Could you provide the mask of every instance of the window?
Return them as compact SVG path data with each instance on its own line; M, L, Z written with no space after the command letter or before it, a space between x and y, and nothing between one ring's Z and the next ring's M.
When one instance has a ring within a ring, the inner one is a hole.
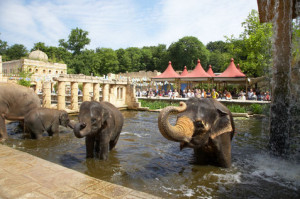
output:
M35 72L38 73L38 69L36 69Z
M46 72L46 70L43 70L44 75Z
M29 70L30 74L32 71L32 69L30 67Z
M123 88L122 87L118 87L117 90L117 99L123 99Z
M49 74L51 74L51 70L49 70Z

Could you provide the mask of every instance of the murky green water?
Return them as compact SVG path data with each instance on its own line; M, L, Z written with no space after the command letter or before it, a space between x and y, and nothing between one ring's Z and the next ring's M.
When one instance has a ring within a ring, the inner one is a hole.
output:
M194 164L193 157L193 150L187 148L180 152L178 143L168 141L158 132L157 121L158 113L129 111L123 111L125 122L120 139L116 147L109 155L108 161L100 161L96 159L85 159L85 140L76 138L71 131L66 130L57 137L45 137L41 140L22 139L21 134L15 133L16 123L9 124L8 128L11 139L7 140L7 145L34 155L97 178L165 198L300 198L300 171L299 162L287 161L270 157L267 153L268 134L267 133L268 119L242 118L235 118L236 134L232 143L232 168L226 169L210 166L202 166Z

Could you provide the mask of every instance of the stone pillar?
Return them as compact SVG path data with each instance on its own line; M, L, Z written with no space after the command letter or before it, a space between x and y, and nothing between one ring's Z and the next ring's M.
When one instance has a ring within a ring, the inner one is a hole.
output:
M109 90L110 85L109 84L105 84L103 85L102 94L102 101L109 101L109 92L110 88Z
M83 83L83 101L91 101L89 93L90 91L90 87L91 87L90 83Z
M80 109L78 107L78 83L76 82L71 82L71 110L76 110Z
M58 82L58 95L57 93L58 97L57 108L59 110L65 110L66 107L64 106L66 106L65 101L65 97L66 93L65 88L65 82Z
M43 102L42 106L45 108L51 108L51 83L49 82L44 82L43 85Z
M99 96L100 98L99 91L99 83L94 83L93 86L93 100L95 101L99 101Z
M40 87L42 87L41 83L42 85L41 81L36 81L36 86L35 93L39 93L39 90L43 88ZM50 91L51 93L51 89L50 87Z

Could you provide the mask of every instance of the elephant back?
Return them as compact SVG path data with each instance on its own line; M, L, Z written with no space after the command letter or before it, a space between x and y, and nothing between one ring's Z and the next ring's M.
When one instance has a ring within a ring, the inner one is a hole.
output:
M39 98L37 94L31 89L27 87L16 84L6 83L1 83L0 86L0 111L3 113L7 113L12 116L23 116L31 110L37 108L41 106L41 103Z

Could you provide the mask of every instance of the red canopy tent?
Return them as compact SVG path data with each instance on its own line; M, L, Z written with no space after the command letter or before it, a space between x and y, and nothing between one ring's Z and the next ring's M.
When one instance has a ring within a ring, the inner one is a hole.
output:
M181 76L180 79L184 81L208 81L211 77L212 76L205 72L205 71L201 65L200 62L199 58L197 62L197 64L194 70L190 73L184 76Z
M188 67L184 66L184 69L181 74L180 77L187 76L185 75L189 74L187 70L187 68Z
M175 72L171 64L171 61L169 61L169 64L167 68L164 72L157 76L152 78L152 80L157 81L175 81L175 78L179 78L181 76Z
M245 74L235 66L233 57L232 59L231 57L231 61L229 65L225 71L219 75L213 78L214 82L219 82L219 83L223 82L224 84L231 83L239 84L244 83L246 84L246 91L247 89L247 78Z
M213 66L209 65L209 69L207 70L207 74L208 74L213 77L215 77L216 76L212 69L212 67Z

